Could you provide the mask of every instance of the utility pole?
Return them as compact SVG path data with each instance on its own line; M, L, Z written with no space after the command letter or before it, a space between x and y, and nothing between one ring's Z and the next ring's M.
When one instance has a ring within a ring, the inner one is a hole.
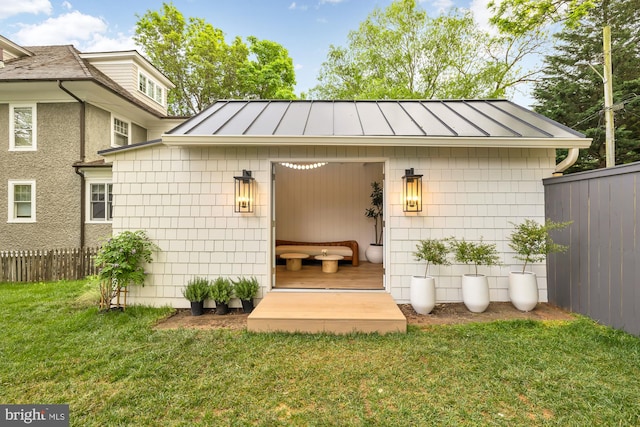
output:
M603 27L603 43L604 65L604 74L603 78L604 88L604 105L605 127L606 131L605 135L606 163L607 168L615 166L615 145L613 99L612 70L611 45L611 31L610 26Z

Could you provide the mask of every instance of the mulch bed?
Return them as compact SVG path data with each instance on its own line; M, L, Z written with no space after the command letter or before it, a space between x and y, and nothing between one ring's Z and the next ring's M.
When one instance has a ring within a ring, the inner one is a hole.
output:
M527 319L534 320L574 320L575 318L571 313L547 303L541 303L537 305L536 309L530 312L520 312L509 302L492 302L484 313L473 313L468 311L463 303L453 303L437 304L430 315L418 315L409 304L398 304L400 309L407 319L408 324L424 327L431 325L458 324L477 322L488 322L498 320ZM222 329L241 330L246 328L246 322L248 314L243 313L241 309L229 309L229 313L225 315L216 315L214 309L205 309L205 313L201 316L191 316L189 309L178 309L175 314L161 321L156 325L156 329L175 329L182 328L205 329Z

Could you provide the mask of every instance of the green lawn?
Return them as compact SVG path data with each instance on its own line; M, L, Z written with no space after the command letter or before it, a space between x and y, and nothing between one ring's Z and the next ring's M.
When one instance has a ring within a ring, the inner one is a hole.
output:
M602 425L640 425L640 338L600 326L587 319L549 323L518 321L411 329L406 335L357 335L341 336L313 335L255 334L239 331L154 331L152 325L172 310L130 306L126 312L101 314L86 302L87 285L82 282L0 284L0 403L36 404L69 403L72 426L271 425L356 425L412 426L435 425L550 425L573 426Z

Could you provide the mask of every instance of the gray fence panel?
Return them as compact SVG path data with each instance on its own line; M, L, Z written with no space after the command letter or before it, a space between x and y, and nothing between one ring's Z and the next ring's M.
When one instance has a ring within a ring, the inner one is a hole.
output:
M634 230L634 240L626 242L625 247L628 251L625 251L623 272L627 272L624 277L624 280L633 282L637 285L627 288L627 292L624 297L623 308L625 325L624 330L628 331L636 335L640 335L640 230L637 226ZM637 193L640 186L640 175L634 175L635 203L634 202L636 226L638 224L640 216L640 194Z
M588 230L590 239L590 256L589 263L592 269L591 293L590 298L589 312L591 317L600 322L609 325L608 316L610 309L607 289L608 285L609 267L609 240L610 236L608 226L609 217L608 210L610 203L607 190L603 192L603 186L607 186L603 179L594 181L591 190L590 188L591 221L594 227Z
M586 315L601 323L640 336L640 167L640 162L607 169L545 179L545 213L547 217L556 221L574 221L570 227L554 235L554 239L563 244L570 244L567 253L550 255L547 260L548 276L548 301L571 311Z
M580 235L579 231L572 234L571 244L569 248L569 254L574 255L576 261L570 265L572 269L571 282L571 286L575 288L576 300L571 303L586 307L589 307L590 264L588 261L589 245L581 246ZM588 181L576 183L573 189L578 196L578 204L574 207L578 211L576 215L569 217L575 221L574 217L577 217L579 221L575 228L576 230L588 229L589 225L589 216ZM577 272L573 272L577 265L578 267Z
M610 182L610 186L608 190L610 191L610 217L609 228L610 232L609 251L609 258L612 260L618 259L619 264L609 264L609 273L607 286L609 291L610 305L612 307L618 306L621 310L610 310L609 315L609 322L613 327L620 328L622 324L621 316L622 310L622 302L621 297L624 287L615 285L622 282L622 277L621 270L624 264L622 257L621 247L624 243L626 239L622 227L623 218L620 194L620 187L615 186L615 183Z

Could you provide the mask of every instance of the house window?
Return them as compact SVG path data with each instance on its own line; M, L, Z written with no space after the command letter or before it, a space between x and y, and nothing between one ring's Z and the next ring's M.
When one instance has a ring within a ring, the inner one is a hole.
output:
M112 202L113 198L112 193L112 183L92 183L90 186L90 221L101 222L110 222L113 218L112 214L113 214Z
M8 190L9 188L8 222L35 222L35 181L9 181Z
M141 72L139 74L139 90L147 96L162 105L165 105L164 98L164 88Z
M142 92L146 94L147 92L147 79L145 75L141 73L139 75L139 90Z
M163 93L164 93L162 88L158 86L156 86L155 94L154 99L159 103L162 105L164 105L164 100Z
M114 117L113 120L113 146L125 146L129 144L129 123Z
M36 140L37 142L36 124L37 122L36 105L10 105L10 118L9 122L10 134L10 150L19 151L35 151L37 147Z

